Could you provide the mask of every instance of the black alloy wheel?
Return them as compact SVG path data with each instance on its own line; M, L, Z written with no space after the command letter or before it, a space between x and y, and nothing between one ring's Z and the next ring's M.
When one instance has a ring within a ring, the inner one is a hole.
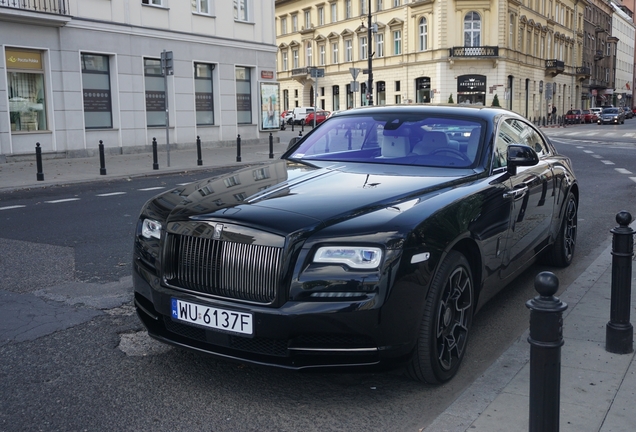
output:
M432 384L440 384L451 379L457 372L465 353L474 309L474 290L472 274L468 261L462 254L456 251L451 251L441 264L433 280L429 294L426 302L418 339L412 359L406 370L406 374L411 378Z
M571 264L574 254L578 229L577 225L578 205L576 198L571 191L566 202L560 230L555 242L547 252L543 261L545 264L560 267L566 267Z

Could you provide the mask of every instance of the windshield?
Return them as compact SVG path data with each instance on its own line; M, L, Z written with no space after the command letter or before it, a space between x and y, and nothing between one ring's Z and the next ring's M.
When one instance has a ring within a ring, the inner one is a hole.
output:
M291 154L291 158L309 161L324 161L357 162L408 165L435 167L448 167L465 168L471 166L475 161L481 139L482 131L485 127L480 120L433 116L424 118L420 115L416 116L391 113L372 116L365 115L332 117L313 133Z
M614 108L607 108L603 110L603 113L610 114L616 114L618 113L618 109Z

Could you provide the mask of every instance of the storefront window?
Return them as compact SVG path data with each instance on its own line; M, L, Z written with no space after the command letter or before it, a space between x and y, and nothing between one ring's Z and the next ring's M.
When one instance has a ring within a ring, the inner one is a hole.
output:
M237 108L237 124L251 124L252 122L251 82L251 78L250 69L246 67L236 67L235 71L236 75L236 86Z
M421 77L416 79L416 103L431 103L431 82L430 77Z
M339 85L338 87L337 85L332 87L332 101L333 111L337 111L340 110L339 91Z
M32 51L19 51L6 49L6 56L8 91L10 117L11 131L32 131L47 130L45 92L41 53Z
M112 110L109 67L109 57L104 55L82 54L81 59L85 129L104 128L112 128Z
M213 87L212 74L215 66L210 64L195 63L194 67L195 79L195 95L196 117L196 125L214 125L214 119Z
M166 94L164 80L162 73L161 60L144 58L144 79L145 85L146 107L147 126L151 127L156 126L166 126L165 102Z

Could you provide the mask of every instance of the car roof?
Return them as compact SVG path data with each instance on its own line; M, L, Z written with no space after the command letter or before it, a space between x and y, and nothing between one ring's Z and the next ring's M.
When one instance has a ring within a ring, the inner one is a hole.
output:
M424 113L428 115L453 116L467 116L482 119L486 121L491 121L502 115L514 117L525 120L525 118L513 111L498 107L487 107L479 105L461 105L439 104L410 104L406 105L388 105L359 107L339 112L338 116L374 115L379 114L393 114L398 113L408 115L420 115Z

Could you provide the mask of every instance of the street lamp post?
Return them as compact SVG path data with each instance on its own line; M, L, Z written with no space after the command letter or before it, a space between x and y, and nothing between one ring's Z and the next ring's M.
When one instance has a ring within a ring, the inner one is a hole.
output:
M367 84L368 102L369 106L373 105L373 82L372 59L373 54L372 49L372 24L371 5L372 1L368 0L368 24L367 28L368 36L368 80Z

